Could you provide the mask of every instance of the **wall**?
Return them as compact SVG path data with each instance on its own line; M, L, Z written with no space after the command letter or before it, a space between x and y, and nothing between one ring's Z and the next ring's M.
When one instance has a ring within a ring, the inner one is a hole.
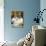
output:
M41 11L44 9L46 9L46 0L41 0L40 3L40 7ZM40 24L41 22L41 25L46 26L46 19L45 21L46 17L46 11L44 11L42 16L44 20L43 19L43 23L41 20Z
M5 0L0 0L0 42L4 41L4 2L3 1Z
M4 3L4 34L5 40L10 41L17 41L21 38L25 36L31 29L32 25L36 24L33 22L34 17L36 17L36 14L34 14L40 10L40 0L5 0ZM22 28L12 28L11 26L11 22L10 24L11 18L10 13L12 9L19 10L25 11L24 12L24 27Z

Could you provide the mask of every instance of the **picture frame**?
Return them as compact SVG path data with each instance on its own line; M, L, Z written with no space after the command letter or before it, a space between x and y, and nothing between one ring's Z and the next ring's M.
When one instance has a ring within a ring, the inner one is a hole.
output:
M23 27L24 25L24 15L23 11L11 11L11 23L12 27Z

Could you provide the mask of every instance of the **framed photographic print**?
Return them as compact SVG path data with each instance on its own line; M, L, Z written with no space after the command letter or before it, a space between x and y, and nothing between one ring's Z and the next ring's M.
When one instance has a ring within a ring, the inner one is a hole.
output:
M11 25L14 27L23 27L24 25L24 18L23 11L12 11L11 14Z

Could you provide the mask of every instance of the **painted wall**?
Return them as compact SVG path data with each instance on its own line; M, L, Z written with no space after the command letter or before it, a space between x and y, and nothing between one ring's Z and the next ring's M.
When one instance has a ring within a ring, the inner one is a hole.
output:
M40 10L40 0L5 0L4 3L5 1L4 6L5 6L4 9L4 32L5 40L10 41L17 41L21 38L25 36L30 30L31 32L31 29L32 25L36 24L33 22L34 17L36 17L36 14L34 14ZM22 28L12 28L11 26L11 22L10 24L11 18L10 13L12 9L19 10L25 11L24 12L24 27Z
M40 7L41 11L44 9L46 9L46 0L41 0L40 3ZM41 20L40 25L46 26L46 11L44 11L42 16L44 20L43 19L43 23Z
M0 42L4 41L4 0L0 0Z

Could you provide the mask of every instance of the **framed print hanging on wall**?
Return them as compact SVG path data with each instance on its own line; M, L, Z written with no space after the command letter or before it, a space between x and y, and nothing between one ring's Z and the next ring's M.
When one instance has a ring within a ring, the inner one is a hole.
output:
M24 23L24 18L23 11L12 11L11 14L11 25L14 27L23 27Z

